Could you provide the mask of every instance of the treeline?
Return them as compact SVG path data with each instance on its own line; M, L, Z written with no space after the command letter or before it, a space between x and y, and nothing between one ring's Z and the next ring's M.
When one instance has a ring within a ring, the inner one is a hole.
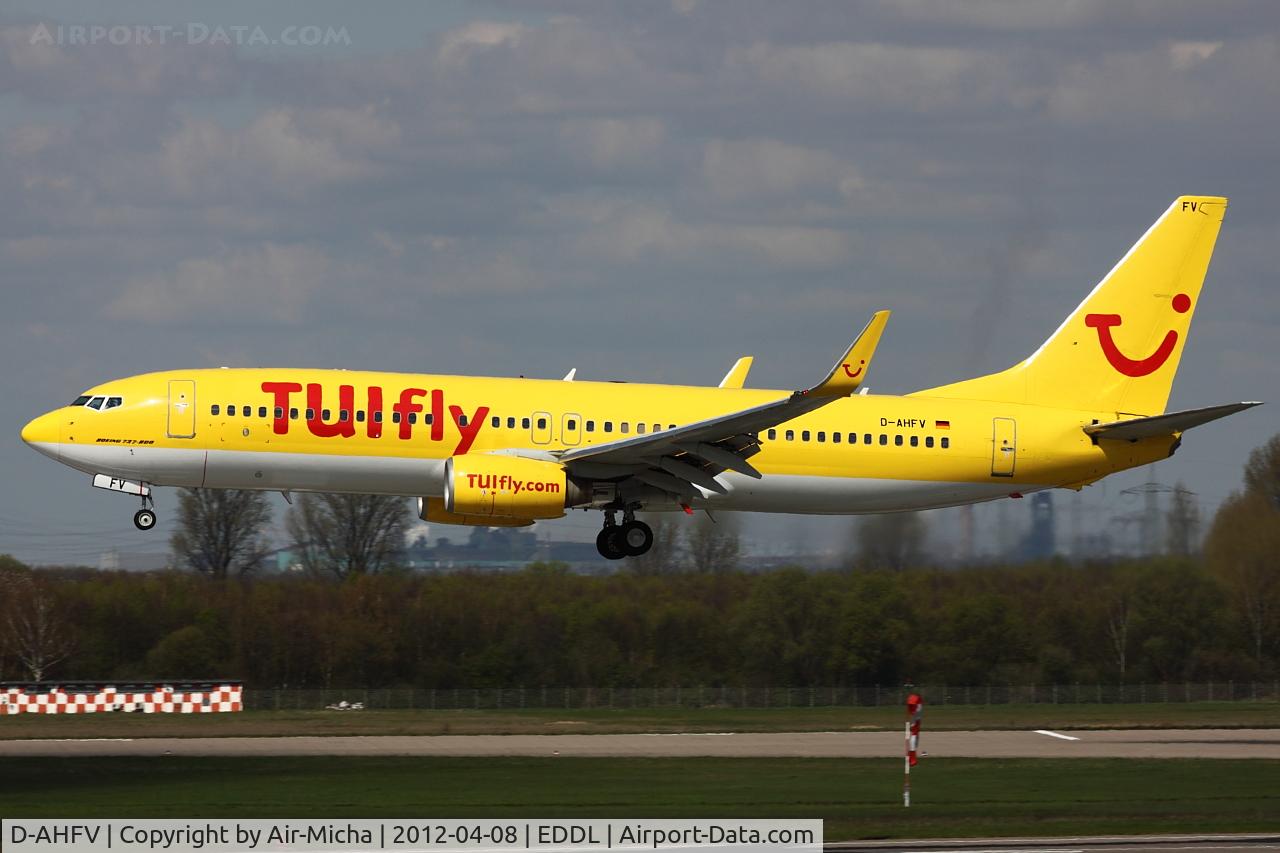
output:
M756 573L574 575L555 565L535 564L517 573L364 574L337 581L304 576L265 577L243 582L214 580L191 572L28 571L1 557L0 672L5 679L28 679L33 660L56 679L243 678L251 687L394 687L769 685L890 685L909 680L959 684L1168 682L1276 678L1277 636L1270 622L1259 642L1230 583L1199 560L1161 559L1074 567L1056 563L946 571L939 570L808 572L798 568Z

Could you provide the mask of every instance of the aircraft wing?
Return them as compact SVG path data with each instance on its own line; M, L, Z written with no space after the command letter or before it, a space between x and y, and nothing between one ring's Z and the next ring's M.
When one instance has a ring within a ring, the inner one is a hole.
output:
M1142 417L1102 424L1091 424L1083 427L1084 432L1099 439L1126 440L1134 441L1145 438L1171 435L1262 404L1256 400L1182 411L1147 417Z
M565 451L557 456L571 472L598 479L634 477L640 481L682 497L695 496L699 489L722 494L727 491L714 475L729 469L757 479L763 476L746 460L760 450L759 433L854 393L863 380L890 313L878 311L821 383L768 403L646 435Z

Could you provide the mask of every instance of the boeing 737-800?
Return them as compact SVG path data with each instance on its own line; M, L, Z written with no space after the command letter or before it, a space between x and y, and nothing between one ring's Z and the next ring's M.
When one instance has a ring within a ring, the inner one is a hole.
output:
M879 311L820 383L795 392L744 389L745 360L717 387L475 377L301 369L209 369L157 372L103 383L26 425L21 438L43 454L93 476L93 485L140 497L135 525L145 531L156 524L151 497L154 486L338 492L417 496L419 515L428 522L515 527L578 509L604 511L598 549L607 558L641 555L652 545L653 531L634 515L639 511L694 509L816 514L859 514L956 506L1054 488L1078 489L1113 473L1171 456L1185 430L1257 404L1246 402L1165 414L1166 405L1226 206L1226 198L1187 196L1178 198L1038 350L1007 371L901 396L859 394L889 314Z

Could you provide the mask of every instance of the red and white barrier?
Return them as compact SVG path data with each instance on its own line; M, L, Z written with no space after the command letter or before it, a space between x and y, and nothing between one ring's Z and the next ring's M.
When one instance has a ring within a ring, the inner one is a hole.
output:
M204 713L237 712L242 710L242 686L237 683L209 683L196 686L175 686L158 684L117 686L13 685L0 685L0 715L26 713L49 714L76 714L110 712L165 713Z

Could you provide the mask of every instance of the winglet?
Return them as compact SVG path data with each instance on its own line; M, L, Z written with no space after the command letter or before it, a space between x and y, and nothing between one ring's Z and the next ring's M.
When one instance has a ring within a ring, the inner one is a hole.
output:
M721 381L718 387L722 388L737 389L743 388L748 373L753 363L753 356L745 356L738 359Z
M855 393L865 379L873 356L891 312L887 310L876 312L866 326L841 359L836 363L823 381L812 388L799 393L810 396L829 397L847 396Z

